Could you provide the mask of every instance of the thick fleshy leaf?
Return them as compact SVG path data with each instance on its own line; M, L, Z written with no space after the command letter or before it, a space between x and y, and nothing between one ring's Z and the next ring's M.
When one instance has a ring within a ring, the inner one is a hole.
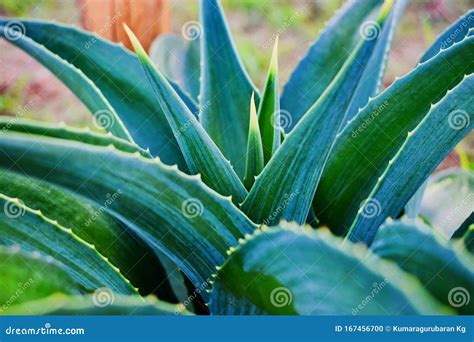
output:
M57 295L51 296L42 300L32 301L16 306L11 307L6 313L8 315L54 315L58 316L65 315L84 315L93 316L106 315L110 316L121 315L191 315L180 305L175 305L160 301L153 297L149 297L142 299L141 297L117 295L111 292L104 291L100 293L100 288L94 295L84 296L75 296Z
M320 97L336 76L352 52L360 38L360 32L368 25L373 25L374 21L366 21L378 5L382 4L382 0L355 1L347 2L329 22L318 38L311 46L305 57L301 60L283 89L281 97L281 109L291 114L291 121L284 129L288 132L296 125L299 120Z
M128 141L132 141L132 137L111 105L94 83L79 69L45 48L43 45L39 44L25 35L18 35L18 39L11 40L15 45L23 50L45 66L65 84L86 106L94 116L95 122L100 125L113 134ZM8 37L16 35L14 30L0 24L0 37L4 37L7 41L11 41Z
M151 86L148 82L137 58L122 46L107 41L91 33L75 28L56 23L30 20L14 20L21 23L20 29L26 37L30 38L64 60L73 65L88 77L102 93L117 113L133 138L141 147L150 149L153 155L158 155L166 164L178 164L184 171L186 166L176 141L164 115L156 104L156 100ZM175 86L192 113L197 113L197 107ZM109 112L100 112L96 115L98 120L108 121L110 117ZM12 19L6 18L0 18L0 25L5 25ZM15 45L20 40L10 40ZM36 58L36 53L31 56Z
M454 248L441 238L434 235L434 231L420 223L416 224L398 221L384 225L378 232L370 248L372 252L382 258L396 262L405 272L415 275L432 295L445 305L450 306L461 314L474 314L474 301L459 302L459 295L469 295L469 291L474 290L474 258L461 248Z
M405 141L396 154L390 161L365 201L361 203L358 213L349 231L348 238L356 242L363 242L369 244L375 235L377 230L387 217L396 217L419 187L427 180L429 176L451 151L474 126L474 103L471 98L474 91L474 75L471 75L447 94L444 99L431 108L430 112L426 116L414 130L408 133ZM457 114L465 120L462 126L455 126ZM474 201L466 205L474 210ZM443 201L443 207L448 206ZM454 230L460 225L456 224Z
M294 314L309 315L313 314L362 315L441 314L451 312L441 305L412 277L400 271L398 267L374 257L368 262L365 248L355 245L340 246L341 241L322 231L314 232L310 227L298 227L282 222L280 226L256 232L231 253L229 260L219 269L211 296L210 309L213 314L279 314L290 315Z
M201 47L201 91L200 96L201 108L200 121L207 132L233 166L242 180L245 173L245 159L249 126L250 98L253 91L259 104L258 93L249 78L238 55L225 20L219 0L201 0L201 22L202 26Z
M159 69L170 79L177 83L183 90L187 92L196 103L198 103L198 99L200 83L200 39L199 41L200 29L198 26L194 26L191 21L188 25L182 28L190 30L192 35L186 36L188 40L175 34L162 34L157 37L150 47L150 57Z
M33 210L24 205L20 200L11 198L0 194L0 205L4 210L0 212L0 238L3 244L15 244L28 251L36 251L53 258L64 265L70 276L79 284L88 290L92 290L102 287L106 287L119 293L128 294L134 294L135 290L130 284L109 261L99 254L95 248L74 234L71 230L60 225L55 221L48 219L39 211Z
M189 176L156 160L152 160L118 151L111 147L97 147L76 142L33 136L11 132L7 132L0 140L0 167L21 174L26 174L64 187L101 205L107 198L106 194L122 188L122 194L107 207L108 211L119 218L140 235L171 258L190 279L196 287L207 285L208 278L214 271L216 266L224 262L228 248L237 244L237 240L254 229L254 224L234 206L230 200L221 196L204 185L197 176Z
M277 57L278 51L278 36L275 41L268 73L261 100L258 112L258 121L261 133L261 137L264 157L264 162L266 165L280 144L280 126L282 122L290 118L283 117L286 113L280 113L279 94L278 61Z
M306 221L317 185L327 158L338 130L342 123L352 95L376 45L377 39L369 40L361 39L357 47L353 52L331 85L310 109L291 133L286 136L284 142L274 155L255 182L242 206L243 210L255 222L259 223L263 222L267 225L277 224L280 218L302 224ZM377 24L383 27L389 7L383 7L377 20Z
M54 262L52 258L47 258L21 251L18 246L13 246L9 248L0 247L0 315L6 312L10 307L29 301L45 297L58 292L69 294L79 294L82 289L67 273L60 264Z
M94 132L87 128L80 129L64 125L63 123L55 124L32 120L15 118L0 117L0 136L8 131L13 131L21 133L25 133L61 139L71 140L99 146L107 146L112 145L116 148L122 151L132 153L138 152L145 157L150 157L149 151L145 150L134 144L122 139L116 137L109 133L107 135Z
M453 24L449 27L441 34L427 51L426 51L421 60L423 63L437 54L443 49L447 49L454 44L461 41L467 36L469 32L474 26L474 10L470 9L467 13L462 16Z
M115 189L113 193L109 193L105 201L99 205L78 196L69 191L32 177L27 177L2 169L0 173L0 188L4 195L14 198L20 198L26 206L40 211L47 217L58 222L61 226L70 227L73 233L82 239L95 246L98 252L110 260L134 286L138 288L142 294L156 293L160 298L176 302L177 300L170 287L165 270L150 246L119 220L107 214L107 208L111 202L116 200L122 195L122 189Z
M457 229L471 214L474 210L474 173L456 168L446 170L438 173L431 177L430 181L421 204L420 215L428 221L432 225L440 229L445 233L447 237L451 237ZM471 128L474 123L472 108L470 112Z
M344 233L353 222L362 201L367 198L385 168L404 142L407 134L415 128L428 112L431 106L445 96L447 90L451 89L463 79L465 74L474 72L474 63L466 63L474 51L474 37L469 37L458 43L417 67L411 72L394 83L377 97L371 100L368 104L340 134L337 139L326 164L314 201L315 213L321 222L337 233Z
M152 85L157 101L167 119L170 126L180 147L182 153L189 169L192 174L200 174L204 182L219 193L226 196L231 196L236 203L241 203L247 194L247 192L244 186L228 161L224 157L219 149L209 137L200 124L192 114L169 84L163 74L155 67L135 36L128 27L124 27L141 62L149 81Z
M262 171L264 164L264 155L262 145L262 138L260 133L259 124L254 99L254 94L252 94L251 102L250 107L250 123L249 128L247 148L246 167L246 175L244 179L244 183L247 189L251 188L254 182L256 176Z
M394 2L393 8L391 9L385 24L382 28L369 22L362 24L362 26L365 30L365 35L366 39L372 39L372 35L379 35L378 40L373 52L363 74L360 78L359 84L352 97L351 103L347 111L345 119L349 122L358 112L360 108L363 108L368 102L370 98L375 96L379 92L383 82L383 78L393 36L399 21L407 5L409 0L389 0Z

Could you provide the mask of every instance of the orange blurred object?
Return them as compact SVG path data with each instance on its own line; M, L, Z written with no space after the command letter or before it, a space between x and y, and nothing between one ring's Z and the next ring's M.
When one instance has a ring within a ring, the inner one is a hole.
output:
M170 18L168 0L77 0L81 10L81 20L84 28L95 33L104 38L117 42L123 43L127 48L131 49L131 44L123 28L123 23L127 24L139 39L144 48L148 50L155 37L159 34L170 31Z

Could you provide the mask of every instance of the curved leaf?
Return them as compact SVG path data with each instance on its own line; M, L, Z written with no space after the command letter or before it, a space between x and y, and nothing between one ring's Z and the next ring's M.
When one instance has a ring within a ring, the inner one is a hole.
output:
M238 203L242 202L248 193L229 163L192 114L179 98L160 71L155 67L138 40L129 28L125 25L125 29L138 56L156 95L157 101L167 119L170 126L180 147L189 169L192 174L200 173L204 182L212 188L221 194L233 196L234 200Z
M247 189L251 188L254 182L256 176L262 171L264 164L264 154L262 146L262 140L260 132L258 119L254 99L254 94L252 94L251 102L250 107L250 123L249 128L247 148L246 167L246 175L244 179L244 183Z
M27 20L18 21L23 25L25 36L44 46L48 50L74 66L87 76L102 93L117 113L129 131L135 142L144 148L149 148L153 155L158 155L166 164L177 164L185 171L186 166L176 141L164 115L157 106L152 87L147 81L138 59L122 46L107 41L93 34L82 30L57 23ZM189 105L191 113L197 113L197 108L177 87L175 89L182 97L183 101ZM11 19L6 18L0 18L0 25L6 25ZM18 40L12 40L11 44L17 44Z
M168 255L183 271L197 287L207 283L208 277L214 272L215 266L224 262L227 249L237 244L237 239L254 230L254 224L243 215L230 201L206 187L197 176L189 176L156 160L152 160L118 151L111 147L99 147L68 141L8 132L0 140L0 167L21 174L26 174L64 187L100 204L106 201L106 194L122 189L122 195L107 207L109 212L118 217L141 236Z
M474 301L469 301L459 306L453 294L456 291L471 291L474 287L474 258L461 249L455 249L435 236L430 228L408 223L398 221L384 225L378 232L370 248L372 252L382 258L394 261L405 271L416 276L427 290L442 303L453 308L461 314L474 314Z
M337 138L327 162L314 198L315 213L322 224L326 224L335 232L341 234L351 225L363 200L369 195L389 161L401 147L408 132L414 129L425 116L431 106L444 96L446 92L460 82L465 75L474 72L474 63L466 63L474 51L474 37L469 37L440 53L395 82L377 97L371 100L344 129Z
M201 22L202 26L201 47L201 91L200 95L201 103L200 120L206 131L235 169L240 178L243 179L245 172L245 158L249 126L250 98L253 91L256 95L256 102L259 102L258 92L251 82L240 60L233 42L218 0L201 0Z
M445 233L447 237L451 237L457 229L474 210L474 173L457 168L446 170L438 173L431 177L421 204L420 215L426 219L430 224L440 229ZM471 128L474 123L471 108Z
M449 93L445 98L435 105L415 129L409 133L405 141L396 154L389 162L385 170L371 191L367 199L362 203L348 234L349 239L356 242L370 243L380 225L384 222L387 217L396 217L410 198L449 153L474 126L474 104L471 99L474 89L474 75L470 75ZM453 117L458 116L467 121L461 126L454 125ZM474 209L474 201L471 201L471 209ZM407 168L411 166L411 170L407 173Z
M96 249L121 271L132 284L139 289L142 294L156 293L160 298L172 301L177 301L170 287L166 273L159 259L147 243L116 218L112 217L107 213L107 209L111 202L119 199L122 193L122 189L114 189L113 193L109 193L105 201L99 205L93 202L88 201L66 190L32 177L27 177L2 169L0 173L0 188L5 195L14 198L20 198L27 207L39 210L47 217L54 220L64 227L70 227L73 233L90 244L94 245Z
M59 264L54 263L53 259L49 259L21 251L17 246L6 248L0 246L0 315L4 313L12 306L36 299L46 297L52 294L59 292L67 294L79 294L82 289L67 273Z
M331 84L324 93L310 109L291 133L286 136L284 142L258 177L243 204L242 208L254 222L270 225L277 224L280 218L302 224L306 221L317 185L337 132L342 123L352 95L375 47L377 39L367 40L361 39L358 45ZM383 6L376 24L383 27L389 7ZM293 196L292 200L288 200L289 196Z
M21 305L11 307L6 313L9 315L53 315L57 316L68 315L87 315L91 316L108 315L108 316L119 315L192 315L180 305L175 305L160 301L153 297L144 298L119 295L104 292L103 297L104 303L100 302L100 294L88 296L76 296L54 295L42 300L28 302Z
M279 87L278 68L278 61L277 57L278 53L278 36L275 41L275 42L267 77L259 107L258 114L258 121L261 132L261 136L264 158L264 163L266 165L280 144L280 125L282 120L289 119L280 117L286 113L280 113Z
M0 239L9 244L18 244L23 250L36 251L53 258L62 263L72 278L86 289L91 290L105 286L116 292L126 294L134 294L135 290L123 276L101 255L97 251L94 247L78 237L70 230L47 218L40 212L29 208L18 200L0 194L0 205L4 210L0 212Z
M449 309L445 308L426 292L414 278L400 271L397 267L372 257L370 264L365 261L366 251L363 247L354 245L340 247L340 241L325 232L315 232L309 227L299 227L283 222L280 226L256 232L231 253L229 260L219 269L211 297L210 307L213 314L299 314L303 315L320 314L343 314L384 315L450 313Z
M56 76L82 101L94 116L96 122L104 127L107 131L111 132L118 137L133 142L132 137L109 102L91 80L81 71L74 66L48 50L45 47L24 35L20 35L17 39L11 41L17 46L33 57L47 68ZM12 36L11 29L6 26L0 25L0 36L9 41L8 37Z
M381 4L383 0L375 0L357 1L353 0L346 3L327 24L317 40L311 46L308 52L295 69L283 89L281 97L281 108L291 114L291 123L284 129L288 132L297 124L299 120L319 98L334 79L350 55L360 39L361 24L367 19L377 6Z

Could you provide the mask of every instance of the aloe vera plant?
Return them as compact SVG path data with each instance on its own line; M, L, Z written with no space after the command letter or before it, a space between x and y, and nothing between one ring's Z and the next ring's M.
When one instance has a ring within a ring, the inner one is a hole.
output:
M251 82L236 51L219 1L201 0L200 23L193 23L193 36L158 38L152 61L131 31L126 29L136 53L81 30L51 22L0 18L0 35L47 67L81 100L108 134L26 120L19 117L0 120L0 257L0 313L5 314L187 314L208 312L212 314L474 314L474 260L472 255L474 227L472 212L473 174L469 171L456 171L449 176L467 186L453 220L435 197L437 180L428 183L423 200L421 195L427 180L444 158L473 129L474 49L472 10L455 22L434 43L415 68L381 92L381 86L391 40L407 2L403 0L348 2L331 20L303 58L280 93L276 38L266 82L261 92ZM179 45L180 63L170 64L158 50L172 48Z

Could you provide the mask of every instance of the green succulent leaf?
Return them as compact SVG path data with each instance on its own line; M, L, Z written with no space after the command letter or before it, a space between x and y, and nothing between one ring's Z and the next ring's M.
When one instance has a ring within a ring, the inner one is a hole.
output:
M253 91L256 95L256 103L260 102L258 93L249 78L238 55L225 20L219 0L201 0L201 22L202 26L201 47L201 64L202 62L200 97L201 102L200 121L207 132L233 166L242 180L245 174L245 161L249 124L250 98Z
M142 298L134 296L126 296L104 291L102 294L83 296L54 295L41 300L32 301L12 307L5 313L9 315L24 315L25 313L31 315L53 315L57 316L68 315L82 315L95 316L106 315L110 316L121 315L192 315L180 305L175 305L160 301L153 297Z
M277 57L278 51L278 36L275 41L275 42L270 64L266 82L264 88L258 112L258 121L261 133L261 137L264 157L264 164L267 164L274 153L280 144L280 126L281 120L288 119L280 117L287 114L280 112L279 95L278 61Z
M287 135L283 144L277 151L255 182L243 204L242 208L254 222L270 225L277 224L280 218L302 224L306 221L317 185L337 132L343 121L345 112L350 102L351 96L356 88L359 80L376 45L377 39L368 40L362 39L331 84L320 98L308 111L291 134ZM384 26L387 8L383 7L377 21L377 25Z
M456 44L417 67L403 78L399 79L378 96L369 102L338 136L327 162L314 198L315 213L322 224L328 225L333 231L342 234L350 227L359 209L361 202L367 198L390 161L405 141L407 134L415 128L430 110L431 105L444 97L447 91L463 80L464 76L474 71L474 63L466 63L474 51L474 37L469 37Z
M213 142L199 123L172 88L167 81L163 74L155 67L135 36L129 28L125 27L134 48L141 62L149 81L152 85L158 103L167 119L170 126L180 147L189 169L192 174L200 174L204 182L219 193L226 196L231 196L236 203L241 203L247 194L247 192L244 186L230 164L224 157L217 146Z
M160 298L172 301L177 301L170 287L166 273L158 257L147 243L118 219L111 216L107 213L107 208L110 203L120 198L123 189L115 189L113 193L109 193L106 201L99 205L78 196L69 191L46 182L35 178L23 176L7 170L1 169L0 174L0 187L4 195L13 198L20 198L23 203L30 208L41 211L46 217L57 221L62 227L70 227L73 233L88 243L95 246L98 252L105 257L119 269L133 285L139 289L142 294L156 293Z
M54 260L24 252L17 246L13 246L9 248L0 247L0 272L2 281L0 283L0 315L4 314L10 307L39 298L43 298L55 293L61 292L67 294L79 294L82 289L68 274L60 264L54 262Z
M42 46L50 52L81 71L102 93L128 129L135 142L145 149L149 148L154 156L158 155L166 164L178 164L183 171L187 168L176 141L164 115L156 104L156 99L151 86L148 82L138 59L122 46L104 40L95 35L79 29L55 23L27 20L19 20L25 29L24 35ZM175 88L192 113L198 113L197 108L175 84ZM111 119L110 112L97 112L97 121L103 120L106 126L110 125ZM9 40L29 53L26 45L21 45L26 40ZM0 18L0 25L5 25L12 19L6 18ZM66 74L56 75L61 78L79 77ZM54 63L48 59L37 59L42 63ZM31 49L32 57L39 57ZM83 96L76 92L77 97ZM77 91L84 92L81 88Z
M379 92L383 82L383 78L393 36L400 19L409 1L407 0L388 0L387 3L394 2L393 7L387 13L387 17L385 25L381 28L372 22L366 22L361 26L368 32L365 32L365 39L372 39L373 35L378 36L378 40L370 59L361 77L357 88L352 96L351 103L347 111L345 119L348 123L358 113L359 109L364 107L372 96L373 97Z
M474 258L462 249L451 246L435 235L433 230L421 224L397 221L392 223L385 224L378 232L370 248L374 254L382 258L396 262L405 272L415 275L421 283L433 296L446 305L452 307L461 314L474 314L474 302L458 303L455 291L467 293L474 288Z
M109 133L107 135L94 132L87 128L80 129L68 126L64 124L55 124L27 119L0 117L0 137L3 132L11 131L49 137L54 138L63 139L81 142L88 144L100 146L107 146L112 145L119 150L131 153L139 153L145 157L150 157L149 151L141 148L137 145L116 137Z
M182 37L175 34L166 33L158 36L152 44L150 48L150 57L160 70L170 79L177 83L184 91L188 93L193 100L198 103L198 99L200 87L200 42L197 30L195 36L187 37L192 40L186 40ZM191 25L189 29L194 29Z
M362 246L350 245L340 248L340 240L325 232L314 232L310 227L299 227L282 222L280 226L258 231L235 249L226 263L219 269L211 295L210 307L212 314L279 314L283 315L340 314L386 315L415 314L444 314L452 312L438 303L414 278L402 272L396 267L377 258L372 258L370 263L365 261L367 257L366 250Z
M247 150L246 175L244 179L244 183L247 189L251 188L254 182L256 176L262 171L264 164L264 155L262 145L262 138L260 132L258 119L254 99L254 94L252 94L250 108L250 121L248 137Z
M427 220L430 224L444 232L447 237L451 237L455 232L472 213L474 210L474 173L457 168L453 168L438 173L431 177L423 199L421 204L420 215ZM472 97L471 95L470 111L470 127L473 128L473 122Z
M467 77L438 103L434 105L426 116L413 131L409 132L405 141L396 154L390 161L365 201L360 204L360 208L348 234L348 238L355 242L363 242L369 245L377 230L387 217L396 217L410 198L449 153L474 126L474 104L471 99L474 89L474 74ZM471 206L466 198L466 210L474 209L474 200ZM408 164L412 167L412 172L406 172ZM458 120L464 120L461 125L457 125ZM443 208L447 208L447 204L443 202ZM434 197L437 201L440 197ZM459 227L460 223L454 227Z
M0 235L3 243L19 245L23 249L29 251L37 251L62 263L69 274L77 283L90 291L100 287L106 287L121 294L135 294L135 290L130 284L109 261L99 254L95 247L82 240L69 229L46 217L39 211L30 209L19 200L0 194L0 206L5 209L0 213Z
M122 189L122 194L108 206L108 212L119 218L142 237L170 257L173 261L190 279L197 286L208 285L207 279L214 271L216 266L224 262L228 248L237 244L238 239L254 230L255 225L237 209L233 203L210 189L196 176L189 176L156 160L152 160L116 150L112 147L97 147L75 142L10 132L6 132L0 140L0 167L16 173L29 175L66 188L101 205L107 200L107 193L113 193L118 189Z
M421 60L422 63L428 60L439 53L441 50L449 48L450 46L463 40L468 34L471 29L474 28L474 10L472 9L462 16L454 23L450 26L440 35L438 37L431 47L426 51Z
M288 132L292 129L329 86L349 57L356 46L360 38L361 23L369 19L374 11L383 1L379 0L369 0L365 1L348 1L327 24L317 40L311 46L308 52L295 69L283 89L281 97L281 109L291 114L291 121L284 128Z
M27 36L24 35L13 41L16 46L22 49L29 54L46 67L64 83L86 106L94 116L95 121L117 137L133 142L132 138L114 109L102 93L90 79L80 70L57 55L46 49L43 45L39 44ZM0 36L8 40L7 36L12 35L12 30L7 27L0 24Z
M455 240L454 244L459 244L468 251L473 254L474 254L474 220L473 216L474 214L471 214L470 219L470 223L471 223L465 232L459 239Z

